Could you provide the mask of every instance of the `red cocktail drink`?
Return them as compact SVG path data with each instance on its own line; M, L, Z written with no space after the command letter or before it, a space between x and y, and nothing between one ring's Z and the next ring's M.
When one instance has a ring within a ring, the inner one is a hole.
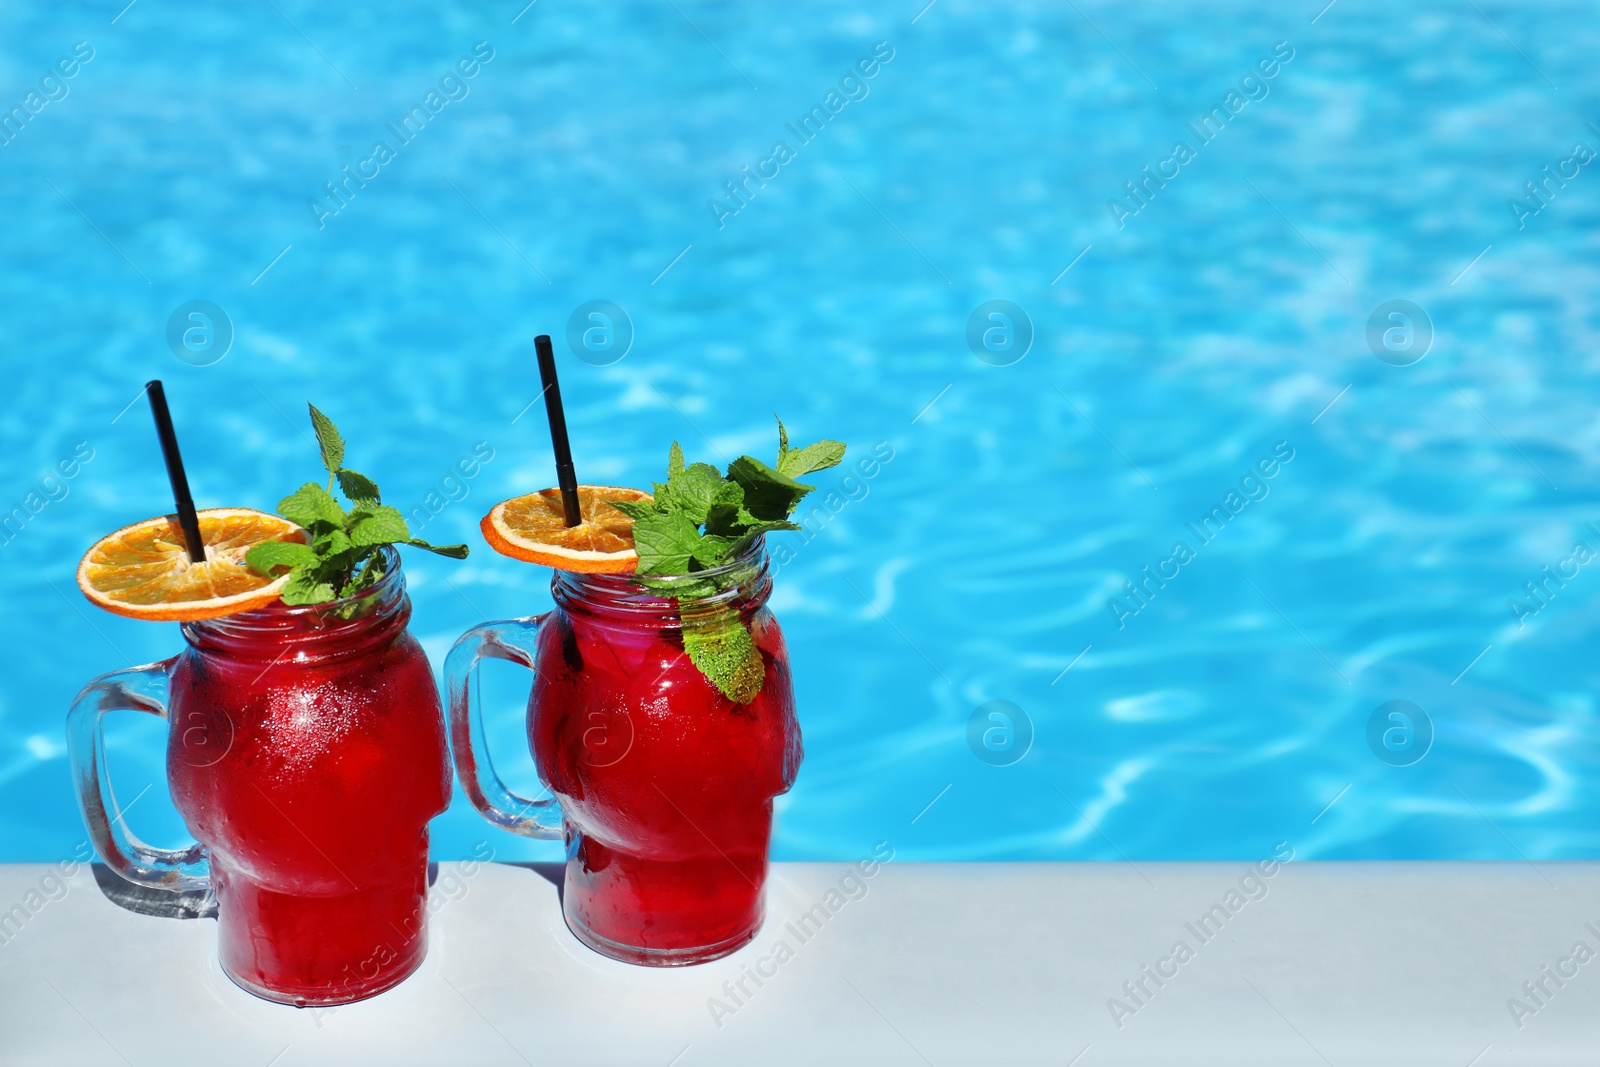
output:
M367 592L326 604L293 608L284 605L183 625L189 649L164 664L102 679L101 707L137 707L169 718L168 775L172 797L199 845L185 854L162 853L116 840L96 795L83 793L87 819L108 862L134 881L179 888L195 879L180 876L172 860L209 860L210 889L217 899L221 966L235 982L263 998L302 1005L349 1002L386 990L414 971L424 958L428 821L447 807L450 787L442 709L425 653L406 629L410 608L394 551L385 576ZM139 683L158 691L135 695Z
M746 942L760 924L773 798L791 787L802 755L783 638L767 609L746 604L746 613L767 671L762 691L750 703L734 704L698 671L685 652L674 603L627 595L609 602L593 588L601 582L623 587L625 581L562 574L557 580L559 610L541 637L541 665L529 703L529 741L550 789L561 799L568 826L566 915L577 936L608 954L717 956Z
M773 798L791 788L803 754L783 637L765 603L771 586L760 541L721 575L725 589L709 596L673 598L659 586L651 591L633 576L557 572L552 586L557 609L540 619L491 624L466 635L451 656L452 718L460 776L474 802L497 824L534 836L565 836L568 857L563 898L565 917L574 934L597 951L630 962L657 965L697 963L728 954L751 939L761 923ZM468 694L470 665L483 655L514 659L536 668L527 721L531 749L560 811L524 803L522 812L504 810L514 802L473 747ZM748 627L766 671L760 692L742 704L726 696L693 664L683 645L684 619L730 621L735 614ZM696 582L716 581L719 572L699 572Z

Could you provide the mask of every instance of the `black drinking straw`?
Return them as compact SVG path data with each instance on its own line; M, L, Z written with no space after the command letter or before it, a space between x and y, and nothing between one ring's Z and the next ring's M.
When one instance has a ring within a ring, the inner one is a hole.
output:
M534 339L556 463L558 483L563 502L565 525L570 528L582 524L582 519L575 474L557 376L551 339L549 335L539 335Z
M161 380L151 380L146 387L174 498L179 524L185 540L187 553L191 563L203 563L205 559L204 546L198 524L196 512L188 484Z

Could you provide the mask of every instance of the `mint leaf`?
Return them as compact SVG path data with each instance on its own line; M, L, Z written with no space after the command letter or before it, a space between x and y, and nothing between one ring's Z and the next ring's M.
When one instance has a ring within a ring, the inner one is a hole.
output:
M693 556L696 562L707 568L718 566L727 558L729 547L735 543L735 539L727 536L711 535L703 535L693 550Z
M331 420L313 405L308 404L311 419L319 446L323 464L331 476L341 469L344 453L344 444L342 438Z
M356 590L368 587L375 584L386 573L385 558L381 553L372 553L367 558L354 585Z
M680 511L647 516L634 524L635 545L639 555L638 574L687 574L689 563L701 538L697 524Z
M714 495L705 520L706 533L727 536L736 535L748 523L757 521L743 508L744 490L737 482L725 481Z
M309 482L279 502L278 513L304 527L311 537L309 546L273 542L251 547L245 561L265 576L277 567L292 567L280 599L290 605L319 604L371 588L385 574L384 545L406 544L453 558L465 558L469 551L466 545L434 546L411 537L403 515L394 507L382 505L378 486L367 476L343 467L345 443L331 420L313 405L308 405L322 460L330 476L327 489ZM352 506L349 513L330 493L335 481ZM348 608L350 615L366 609L354 604Z
M436 546L419 539L411 538L403 541L402 543L440 555L456 559L467 559L470 550L466 544L459 544Z
M351 543L360 548L409 541L410 532L402 515L396 508L389 506L379 506L351 526L349 533Z
M606 503L636 521L658 513L660 509L651 501L615 501L607 500Z
M778 418L779 446L777 461L775 468L779 473L792 478L818 470L834 467L841 462L847 447L841 442L829 440L820 441L800 449L790 449L786 428Z
M721 473L709 464L696 463L669 477L665 505L685 513L696 525L706 522L708 511L717 492L725 484Z
M308 568L293 571L280 596L281 601L288 605L295 606L315 604L335 599L336 593L334 585L319 577L315 570Z
M797 531L803 529L801 525L785 520L783 521L761 522L749 526L740 537L732 542L727 553L727 557L737 557L752 541L768 532L781 531Z
M839 441L823 440L797 450L790 450L779 455L778 471L786 476L793 477L836 466L841 462L847 447Z
M801 498L813 490L813 486L805 485L749 456L743 456L729 464L728 477L741 485L744 493L744 508L755 518L765 521L783 520L788 518Z
M282 499L277 506L279 514L301 526L309 528L318 521L329 522L342 527L345 520L345 511L327 491L315 483L308 482L290 495Z
M698 669L729 700L748 703L761 691L765 675L764 660L738 613L725 607L710 609L701 600L737 587L746 575L721 569L764 533L802 528L789 519L801 499L815 488L795 480L796 475L837 465L846 451L842 443L825 440L798 450L790 449L787 428L778 420L779 446L776 468L747 455L730 462L725 475L704 462L685 466L681 446L675 442L670 449L667 483L655 482L653 502L613 502L613 507L633 518L638 582L656 594L678 600L685 650Z
M341 468L334 473L342 493L357 507L375 507L381 503L378 486L365 476L357 472Z
M648 575L638 576L638 581L646 588L666 598L675 598L681 601L702 599L713 595L719 591L718 585L710 579L696 577L688 575L654 576Z
M749 633L736 612L724 611L701 618L685 617L683 621L683 639L685 650L696 667L727 698L737 703L748 703L758 695L764 683L765 664Z
M281 567L291 568L316 562L316 552L308 545L293 542L267 541L250 547L245 554L245 563L260 576L271 577L274 569Z
M311 544L318 559L323 560L349 552L353 547L350 538L342 528L330 527L325 522L316 527L316 533Z

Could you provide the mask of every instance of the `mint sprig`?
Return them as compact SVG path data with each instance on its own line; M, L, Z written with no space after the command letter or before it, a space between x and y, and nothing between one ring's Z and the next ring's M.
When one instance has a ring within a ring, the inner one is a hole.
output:
M279 597L284 603L297 606L323 603L351 595L373 586L384 575L383 547L401 543L459 560L468 557L468 545L435 546L412 537L402 514L396 508L382 504L378 487L369 477L343 467L345 444L333 422L312 404L308 406L328 480L326 488L310 481L278 502L278 513L308 531L309 543L267 542L253 546L246 552L245 563L262 576L277 577L286 570L290 578ZM349 511L332 494L336 484L350 505Z
M667 483L654 483L653 501L610 501L611 505L633 518L638 577L646 587L676 599L682 616L684 648L701 673L732 701L745 704L760 692L765 676L764 662L737 610L725 606L686 609L684 604L736 586L739 575L695 576L716 569L739 557L757 537L772 531L801 529L790 519L801 500L816 487L796 481L797 477L840 464L847 446L827 439L799 449L790 449L786 427L778 420L779 446L775 466L747 455L732 461L724 474L705 462L686 465L681 447L675 441L670 448Z

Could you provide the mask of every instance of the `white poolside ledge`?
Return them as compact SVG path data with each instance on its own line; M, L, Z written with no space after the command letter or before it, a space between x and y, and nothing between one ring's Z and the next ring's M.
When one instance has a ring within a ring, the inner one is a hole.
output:
M839 888L849 863L775 864L765 926L752 945L722 961L687 969L649 970L612 962L585 949L562 925L554 884L529 866L441 864L429 957L419 972L394 991L342 1009L296 1009L267 1004L233 987L215 964L215 921L146 917L111 904L84 866L42 907L50 865L0 865L0 910L22 902L28 920L0 930L0 1063L10 1066L224 1064L234 1067L375 1064L527 1065L886 1064L1384 1064L1468 1066L1594 1062L1600 1042L1600 961L1576 961L1576 943L1600 952L1600 863L1289 863L1262 881L1267 895L1246 903L1204 944L1188 926L1238 887L1249 863L919 864L888 863L803 942L788 926ZM1149 967L1178 971L1118 1027L1107 1004ZM1543 980L1542 1006L1516 1023L1507 1000ZM724 987L757 967L773 974L736 1001ZM1180 939L1194 952L1188 962L1164 961ZM779 940L794 951L780 966L771 957ZM1559 987L1543 969L1577 971ZM734 1010L714 1021L713 997Z

